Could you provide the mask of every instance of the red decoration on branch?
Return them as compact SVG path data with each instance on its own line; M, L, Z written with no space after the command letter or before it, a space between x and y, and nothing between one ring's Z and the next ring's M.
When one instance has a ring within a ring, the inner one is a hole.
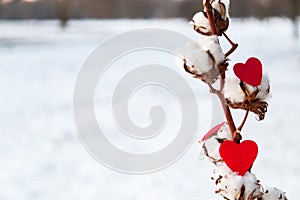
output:
M258 152L258 147L256 143L254 141L246 140L239 144L229 140L227 140L221 144L219 151L221 157L226 164L233 172L237 172L239 175L243 176L250 169L254 162L257 156Z
M236 63L233 69L236 76L244 82L252 86L258 86L261 84L262 78L262 65L259 59L252 57L248 59L245 64L241 63Z
M202 142L207 139L213 136L214 134L215 136L220 129L225 123L226 122L223 122L219 124L214 127L207 133L205 135L202 139L201 142Z

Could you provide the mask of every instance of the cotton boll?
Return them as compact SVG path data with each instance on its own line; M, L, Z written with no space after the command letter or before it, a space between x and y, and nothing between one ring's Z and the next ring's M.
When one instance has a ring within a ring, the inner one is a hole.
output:
M220 160L221 160L220 154L219 153L219 149L220 145L217 140L217 138L218 137L214 136L204 141L200 142L199 146L200 148L200 158L207 158L209 161L214 163Z
M217 10L217 13L218 11L221 15L224 21L225 20L228 18L229 18L229 11L228 13L229 7L229 2L227 1L218 0L214 0L211 4L214 9Z
M196 74L200 75L204 73L208 73L214 66L214 62L213 61L207 52L202 49L203 48L198 47L197 49L193 49L187 50L184 54L184 59L186 60L186 64L191 67L192 67Z
M190 42L186 44L183 47L176 50L177 55L176 57L176 61L177 67L178 65L181 69L183 67L185 63L184 60L186 59L188 52L199 49L199 45L195 42ZM195 74L196 72L196 70L194 70ZM191 70L193 71L193 69Z
M218 36L207 36L207 37L200 39L197 42L202 48L205 51L209 51L210 53L213 57L216 65L220 65L219 64L224 62L225 58L225 54L223 52L218 39Z
M270 98L270 81L268 77L269 76L264 75L262 79L262 82L260 86L259 85L259 90L260 90L257 96L257 98L261 100L266 100L269 96Z
M252 197L258 196L261 192L261 187L255 175L249 172L248 172L243 176L237 175L237 173L232 172L226 165L225 163L220 163L214 171L214 175L213 180L217 181L216 182L217 188L216 192L220 194L222 196L227 198L228 199L236 199L241 193L241 189L243 185L245 188L244 195L244 199L248 199L249 196L254 196Z
M220 7L220 4L218 0L217 1L213 1L211 5L212 5L212 7L216 10L223 16L225 15L226 16L225 14L227 13L223 13L224 11L225 10Z
M210 25L208 20L205 16L204 12L199 12L195 14L192 19L191 24L194 25L194 29L198 30L203 33L209 33L211 32Z
M227 12L229 11L230 1L231 0L220 0L220 2L221 2L225 5Z
M230 0L213 0L211 3L211 0L210 1L210 2L213 8L217 10L220 14L221 13L220 8L218 4L220 2L224 4L226 11L226 17L229 17L229 12ZM206 2L206 0L203 0L204 11L206 11L206 7L204 6Z
M182 48L178 50L178 52L184 59L190 71L195 74L201 75L208 72L225 60L225 56L222 51L221 47L216 36L210 36L199 40L195 43L191 43L187 44ZM176 62L182 65L180 66L183 66L183 62Z
M287 200L287 198L284 192L283 192L276 188L266 188L263 196L263 200Z
M220 13L221 13L221 9L219 3L219 1L217 0L218 1L214 1L211 3L212 7Z
M264 101L268 99L271 95L270 94L270 81L267 75L264 75L262 78L261 86L260 84L258 87L254 87L247 84L245 84L249 92L251 93L255 91L257 88L259 91L259 92L256 97L256 99L258 99L262 101Z
M218 164L216 170L215 168L214 173L213 180L214 180L216 185L217 185L216 193L218 193L222 196L227 198L228 199L235 199L235 198L243 184L243 180L242 176L238 176L237 174L233 172L227 167L225 163L221 162L223 163Z
M223 139L232 140L232 136L228 126L228 124L224 124L220 130L218 131L217 136L218 138Z
M185 63L190 71L195 74L201 75L201 74L209 72L214 66L213 60L211 58L208 53L201 48L196 42L190 42L181 48L177 50L177 52L183 59L177 57L177 65L178 63L180 67L183 67Z
M221 160L221 158L219 152L220 144L218 141L218 139L223 139L232 140L232 138L228 125L225 123L217 132L210 137L200 142L201 156L202 157L206 157L211 161L213 162ZM207 154L209 155L206 155Z
M247 200L250 195L257 196L261 193L261 186L258 181L256 177L253 173L249 172L247 172L243 177L243 183L245 187L245 194L246 198Z
M232 103L239 103L243 102L245 98L245 94L241 88L240 85L240 80L237 78L227 78L225 82L224 91L223 89L225 99L229 100Z
M220 2L221 2L225 5L226 11L226 17L229 18L229 12L230 0L220 0Z

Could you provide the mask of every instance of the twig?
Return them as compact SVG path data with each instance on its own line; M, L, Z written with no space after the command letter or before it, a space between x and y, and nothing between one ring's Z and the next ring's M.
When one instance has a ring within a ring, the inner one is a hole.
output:
M241 131L244 126L249 114L249 110L250 112L249 108L248 111L247 109L243 120L241 124L238 128L237 130Z
M221 105L222 105L225 116L230 130L232 137L232 138L236 138L236 127L231 113L230 109L222 98L219 97L220 101L221 101Z
M210 89L210 92L217 95L218 97L220 95L220 91L215 89L212 85L213 84L207 83Z
M233 42L227 35L224 31L223 34L228 41L232 47L231 48L225 55L227 57L230 55L237 49L238 45L238 44Z
M206 13L208 17L209 25L210 23L211 33L213 35L217 35L216 29L216 25L215 25L212 11L212 7L210 3L210 0L206 0L205 4L204 5L206 8Z
M211 84L208 84L211 90L211 92L217 94L220 100L225 116L230 130L233 138L235 139L234 141L238 143L240 142L240 137L237 137L237 131L229 106L226 103L224 96L222 92L224 88L226 76L225 73L221 74L220 87L220 91L216 91L212 86ZM210 0L206 0L205 4L203 5L206 7L206 11L208 18L211 30L212 35L217 35L215 22L214 21L212 10L212 7L210 3ZM235 50L237 46L235 45L231 45L233 46L229 53L231 53ZM234 44L228 37L225 33L226 36L225 36L231 44ZM226 57L228 56L226 55L225 55ZM235 48L233 47L236 46Z

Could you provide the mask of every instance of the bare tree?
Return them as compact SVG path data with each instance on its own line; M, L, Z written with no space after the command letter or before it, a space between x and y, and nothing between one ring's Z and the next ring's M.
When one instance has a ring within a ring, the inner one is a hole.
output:
M57 17L60 21L61 28L66 26L69 19L70 19L71 13L71 1L73 0L55 0L56 7Z
M293 22L294 33L294 37L297 38L299 37L299 29L298 20L297 20L299 12L298 9L299 3L298 5L298 0L290 0L291 10L291 18Z

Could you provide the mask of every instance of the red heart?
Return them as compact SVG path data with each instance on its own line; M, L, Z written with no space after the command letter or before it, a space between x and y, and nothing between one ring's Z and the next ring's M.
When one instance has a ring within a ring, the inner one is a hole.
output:
M239 63L235 64L233 70L237 77L246 83L252 86L258 86L261 84L262 78L262 64L259 59L252 57L248 59L245 64L241 63Z
M237 172L239 175L243 176L251 167L257 156L258 152L258 148L257 144L253 141L248 140L241 142L243 143L238 144L232 141L227 140L221 144L219 151L221 157L226 164L233 172Z
M205 139L206 140L214 135L218 134L217 133L225 123L226 122L223 122L219 124L214 127L207 133L205 135L202 139L201 141L202 143Z

